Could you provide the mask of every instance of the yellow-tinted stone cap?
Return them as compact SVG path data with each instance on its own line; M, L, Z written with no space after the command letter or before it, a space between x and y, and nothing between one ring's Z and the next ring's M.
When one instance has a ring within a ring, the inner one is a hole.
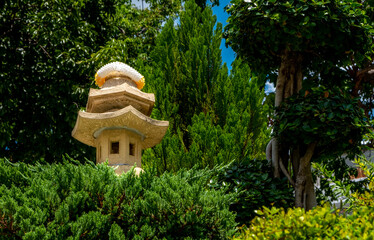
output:
M121 62L114 62L107 64L100 68L95 75L95 83L100 87L102 87L105 82L106 81L108 76L109 76L114 72L118 72L123 74L127 76L133 81L134 81L138 89L140 90L144 87L145 83L145 79L144 76L134 69L126 64Z

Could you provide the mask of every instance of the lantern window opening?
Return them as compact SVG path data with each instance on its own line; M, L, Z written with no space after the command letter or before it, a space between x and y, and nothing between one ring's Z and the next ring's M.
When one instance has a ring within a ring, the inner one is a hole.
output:
M110 147L110 153L113 154L119 154L119 142L117 141L115 142L111 142Z
M135 144L133 143L129 143L129 155L131 156L135 156Z

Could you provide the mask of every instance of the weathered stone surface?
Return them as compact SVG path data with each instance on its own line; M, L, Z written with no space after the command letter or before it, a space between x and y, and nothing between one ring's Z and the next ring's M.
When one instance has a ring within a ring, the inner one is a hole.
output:
M143 136L144 140L142 144L143 149L152 147L161 141L167 130L169 123L168 121L159 121L146 116L131 106L128 106L115 112L97 113L92 113L79 111L75 127L72 132L72 136L78 140L90 146L96 147L95 142L95 137L94 135L100 131L112 128L113 129L125 129L136 133L139 135Z
M101 88L115 87L124 83L126 83L130 86L137 88L137 86L134 80L130 79L129 77L124 74L120 72L111 72L111 73L107 75L106 80L102 87Z
M102 76L98 75L94 78L100 83L101 89L90 89L86 111L79 111L75 127L72 132L72 136L83 143L96 148L96 162L100 163L108 161L108 165L116 168L115 172L118 174L129 171L136 163L135 171L137 175L142 171L141 166L141 153L143 149L152 147L160 142L166 133L169 123L168 121L159 121L149 117L152 111L155 101L155 96L151 93L145 93L139 90L144 86L144 77L133 69L132 73L126 73L118 71L112 71ZM132 75L141 77L137 83L127 75Z
M90 89L86 110L87 112L96 113L102 113L111 111L116 111L131 105L132 106L145 115L150 116L155 102L155 98L154 94L150 93L145 93L133 86L131 86L131 80L124 78L113 78L106 81L102 89Z
M109 164L126 164L132 166L136 163L137 167L141 167L141 151L143 148L142 139L142 135L133 132L125 129L107 129L96 133L94 137L96 137L95 141L95 145L97 149L97 158L96 156L97 163L105 162L107 159ZM112 146L113 142L114 144L118 143L118 152L112 152Z

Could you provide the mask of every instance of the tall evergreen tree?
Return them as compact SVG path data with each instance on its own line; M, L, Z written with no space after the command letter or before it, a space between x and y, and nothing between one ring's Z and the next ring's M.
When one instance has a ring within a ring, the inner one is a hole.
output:
M220 45L222 32L222 27L220 23L216 23L216 17L212 15L212 10L208 7L202 11L194 2L188 1L185 5L185 11L181 13L180 22L177 27L172 19L168 21L156 41L156 46L151 55L151 63L144 71L147 80L146 91L154 92L156 96L156 102L152 117L159 119L169 120L170 124L168 132L161 144L152 149L145 151L143 159L146 166L155 166L159 172L167 170L175 171L184 167L189 168L198 163L201 167L211 166L221 163L226 163L234 159L240 160L246 157L264 157L265 143L268 138L268 131L266 125L266 106L263 105L264 93L258 89L257 77L252 74L248 66L239 60L235 61L231 74L229 76L226 65L222 65Z

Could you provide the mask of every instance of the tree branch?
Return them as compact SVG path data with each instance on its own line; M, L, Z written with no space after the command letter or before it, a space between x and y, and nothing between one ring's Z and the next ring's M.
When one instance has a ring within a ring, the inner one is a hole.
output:
M43 46L39 45L39 46L47 56L51 59L53 58L50 56L50 55Z
M301 166L299 171L304 168L309 164L314 152L315 148L317 144L317 142L311 142L313 143L309 143L305 154L304 155L301 159L300 165L303 165Z
M358 76L362 75L366 73L370 74L374 74L374 71L372 72L369 70L374 70L374 66L374 65L372 65L364 69L360 70L357 72L357 76Z
M282 171L285 175L293 187L295 187L295 183L288 172L283 164L282 158L281 160L280 158L279 164Z

